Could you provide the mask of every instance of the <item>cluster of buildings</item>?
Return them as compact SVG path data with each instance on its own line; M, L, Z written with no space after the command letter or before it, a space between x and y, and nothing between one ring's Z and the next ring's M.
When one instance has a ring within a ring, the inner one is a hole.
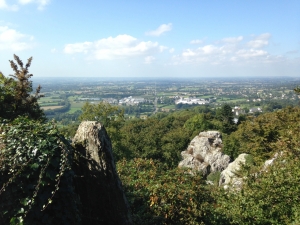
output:
M202 105L209 104L209 101L205 100L206 99L190 98L186 98L180 97L179 99L175 100L175 104L188 104L192 105L193 104L197 104Z
M238 106L234 106L236 107L232 108L232 113L233 111L234 116L238 116L246 113L244 109L242 109ZM255 107L257 108L251 108L249 109L249 113L262 113L262 109L259 107Z
M129 105L137 105L137 104L145 102L145 99L143 98L139 98L130 96L125 98L124 98L120 100L119 101L119 105L124 105L122 104Z
M129 105L137 105L137 104L145 102L145 99L143 98L139 98L130 96L125 98L118 100L114 98L102 98L104 99L96 98L78 98L79 101L91 101L91 103L93 103L92 101L101 101L106 102L110 104L115 104L124 105L122 104Z

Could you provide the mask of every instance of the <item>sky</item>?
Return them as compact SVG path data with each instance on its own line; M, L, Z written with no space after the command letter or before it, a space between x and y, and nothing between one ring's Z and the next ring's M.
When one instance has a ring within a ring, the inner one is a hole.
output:
M157 77L161 78L174 77L231 77L272 76L300 76L300 0L294 0L184 0L153 0L149 1L117 0L104 1L99 0L0 0L0 70L5 75L13 74L8 60L13 60L13 54L18 55L25 63L31 55L33 59L30 71L36 77Z

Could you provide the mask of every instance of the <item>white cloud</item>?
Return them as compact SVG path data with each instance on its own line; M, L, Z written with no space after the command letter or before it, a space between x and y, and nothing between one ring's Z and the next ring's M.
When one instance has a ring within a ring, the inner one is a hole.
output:
M69 54L78 53L86 53L84 54L88 53L88 50L89 52L93 44L92 42L83 42L83 43L67 44L64 49L64 52Z
M172 53L176 50L173 48L172 48L168 50L170 51L168 52Z
M155 59L156 58L152 56L148 56L146 57L145 58L145 64L151 64Z
M16 11L18 10L18 6L14 4L15 5L8 5L5 0L0 0L0 10L2 9L10 11Z
M262 48L268 44L268 41L271 36L269 33L265 33L252 38L252 40L246 43L243 36L224 38L218 41L214 42L214 44L210 44L196 48L190 48L183 50L181 54L175 55L173 56L173 60L174 64L193 63L198 64L225 65L235 63L242 65L252 63L274 63L284 59L282 56L272 55L268 52L262 49ZM197 43L195 39L193 43Z
M247 50L248 49L243 49L238 51L237 50L236 55L246 59L252 58L255 57L266 56L269 54L266 51L260 50L251 49Z
M234 44L239 42L243 40L243 36L240 36L236 37L231 37L222 39L222 42L226 43L230 43Z
M198 40L194 40L190 41L190 44L202 44L205 42L202 40L196 39Z
M160 46L157 42L145 41L141 41L129 35L123 34L125 35L119 35L115 37L110 37L101 39L97 41L91 42L86 42L71 44L67 44L64 49L64 52L68 54L81 53L87 54L89 58L101 60L110 60L115 59L132 57L149 55L150 54L158 53L167 48L163 46Z
M32 48L34 44L33 42L34 38L33 36L26 35L19 32L13 29L11 29L6 26L0 26L0 50L4 50L21 51L27 49Z
M0 0L0 9L12 11L17 11L19 10L19 6L22 5L33 4L37 4L38 11L39 10L44 10L45 6L49 4L51 0L18 0L17 3L18 4L8 5L6 0Z
M172 23L168 23L170 24L164 24L160 25L157 29L152 31L146 32L146 35L151 36L159 36L168 31L172 30Z
M30 4L33 3L38 5L38 10L42 10L46 7L45 6L49 4L51 0L19 0L19 3L22 5Z
M218 53L220 49L218 47L211 45L207 45L201 48L198 49L204 53L202 54L211 54Z
M255 39L250 41L246 44L251 48L261 48L269 44L269 40L271 36L271 34L267 33L263 33L265 34L262 34L254 38Z

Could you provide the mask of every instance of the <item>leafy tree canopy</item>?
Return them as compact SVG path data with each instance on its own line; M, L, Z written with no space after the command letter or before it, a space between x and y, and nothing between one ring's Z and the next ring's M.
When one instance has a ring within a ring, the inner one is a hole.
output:
M296 107L287 107L280 111L262 114L255 118L250 119L242 123L237 130L227 137L224 141L224 152L234 158L235 158L242 153L250 153L254 158L254 162L259 165L266 160L272 157L277 152L281 152L281 145L290 143L289 151L293 151L297 144L291 144L295 142L287 142L284 140L292 138L293 139L298 138L298 134L294 132L300 129L298 125L300 118L300 108ZM293 133L294 137L289 136Z
M78 117L81 121L85 120L94 121L99 121L106 127L115 126L119 126L121 122L125 121L124 120L124 111L117 106L113 106L108 103L104 102L100 102L99 104L94 104L87 102L86 102L82 108L82 114Z

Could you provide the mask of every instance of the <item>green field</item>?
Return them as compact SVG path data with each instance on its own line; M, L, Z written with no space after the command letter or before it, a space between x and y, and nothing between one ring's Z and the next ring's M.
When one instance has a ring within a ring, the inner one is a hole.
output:
M175 109L175 105L164 105L159 108L166 109Z
M81 110L81 107L72 107L74 108L70 108L70 110L66 113L70 113L71 114L77 111L77 110Z

